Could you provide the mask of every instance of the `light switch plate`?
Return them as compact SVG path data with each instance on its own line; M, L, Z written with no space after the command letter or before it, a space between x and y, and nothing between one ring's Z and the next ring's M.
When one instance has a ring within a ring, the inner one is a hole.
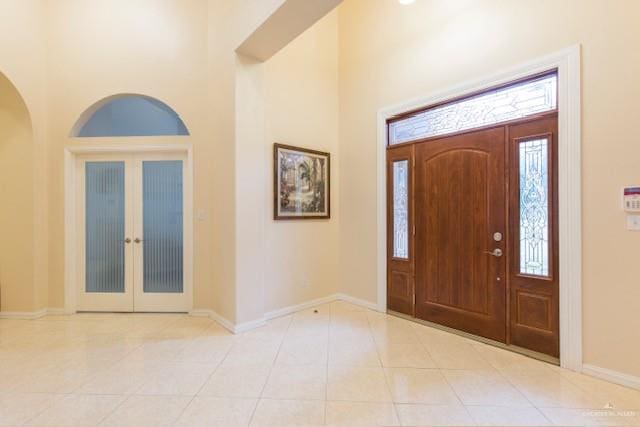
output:
M633 231L640 231L640 215L628 215L627 218L627 229Z

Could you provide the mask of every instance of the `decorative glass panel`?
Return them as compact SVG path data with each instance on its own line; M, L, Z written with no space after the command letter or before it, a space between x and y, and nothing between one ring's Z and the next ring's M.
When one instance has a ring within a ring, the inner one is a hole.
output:
M139 95L121 95L114 97L98 108L77 132L77 137L116 137L139 136L177 135L189 135L186 125L173 109L159 100L150 97Z
M183 161L143 161L143 219L144 269L143 288L145 293L183 293Z
M123 293L125 289L125 234L125 182L125 162L86 162L85 167L85 257L85 288L87 293Z
M548 140L544 138L520 143L519 150L520 227L520 273L528 275L549 276L549 199L548 148Z
M389 144L392 145L435 136L442 135L516 119L556 109L557 105L557 75L553 74L518 84L483 93L477 96L419 112L412 116L389 124Z
M393 162L393 240L393 257L396 258L408 259L409 255L408 208L408 160Z

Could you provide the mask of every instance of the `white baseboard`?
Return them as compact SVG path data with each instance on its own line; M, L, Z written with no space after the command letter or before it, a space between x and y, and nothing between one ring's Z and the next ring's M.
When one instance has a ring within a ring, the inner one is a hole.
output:
M47 314L47 309L43 309L35 311L29 312L24 312L6 311L0 312L0 318L5 319L31 320L37 319L43 317Z
M346 294L339 293L337 295L337 299L343 301L356 305L375 311L381 311L376 303L370 302L362 299L356 298Z
M588 364L583 364L582 371L585 374L605 380L614 383L635 389L640 390L640 377L635 376L604 368Z
M0 318L7 319L12 319L33 320L41 318L48 315L63 315L67 314L64 308L48 308L29 312L18 312L6 311L0 312Z
M208 317L212 319L228 330L232 333L236 334L234 323L219 314L213 310L207 309L194 309L189 312L190 316L201 317Z
M189 312L190 316L203 317L209 317L218 323L233 334L237 334L266 325L266 320L263 318L252 321L236 324L213 310L207 309L194 309Z
M268 312L261 318L251 321L236 324L220 315L213 310L207 309L197 309L190 311L189 315L201 317L209 317L234 334L242 333L265 325L268 320L288 315L316 306L340 300L372 310L379 311L378 306L374 303L353 297L341 293L337 293L298 304L289 306Z
M264 316L266 320L269 320L280 317L308 309L312 307L320 305L329 303L334 301L339 300L339 294L333 294L328 296L312 300L299 304L286 307L268 312Z
M234 329L234 333L237 334L252 330L266 325L266 320L264 317L255 320L241 323L235 324Z

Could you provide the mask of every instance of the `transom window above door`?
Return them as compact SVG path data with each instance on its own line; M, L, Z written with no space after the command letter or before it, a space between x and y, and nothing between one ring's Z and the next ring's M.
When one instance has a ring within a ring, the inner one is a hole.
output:
M104 99L93 105L82 114L71 132L71 137L127 137L160 136L188 136L189 132L185 124L176 111L162 101L148 96L133 94L119 94Z
M388 145L395 145L432 137L450 134L462 131L506 122L556 110L557 106L557 70L547 73L468 96L442 104L428 107L401 115L388 121Z

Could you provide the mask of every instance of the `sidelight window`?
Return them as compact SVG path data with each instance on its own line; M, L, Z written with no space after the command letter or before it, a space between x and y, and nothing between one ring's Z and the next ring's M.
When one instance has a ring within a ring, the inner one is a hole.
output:
M549 139L543 138L520 142L519 147L519 213L520 219L519 224L520 246L520 273L528 275L549 276L549 172L548 168L549 162Z
M505 122L555 110L557 106L557 75L555 72L517 83L484 92L480 94L418 111L389 121L388 129L389 146L431 137L449 134L471 129Z
M409 160L401 160L393 162L393 258L409 259L409 225L408 192Z

